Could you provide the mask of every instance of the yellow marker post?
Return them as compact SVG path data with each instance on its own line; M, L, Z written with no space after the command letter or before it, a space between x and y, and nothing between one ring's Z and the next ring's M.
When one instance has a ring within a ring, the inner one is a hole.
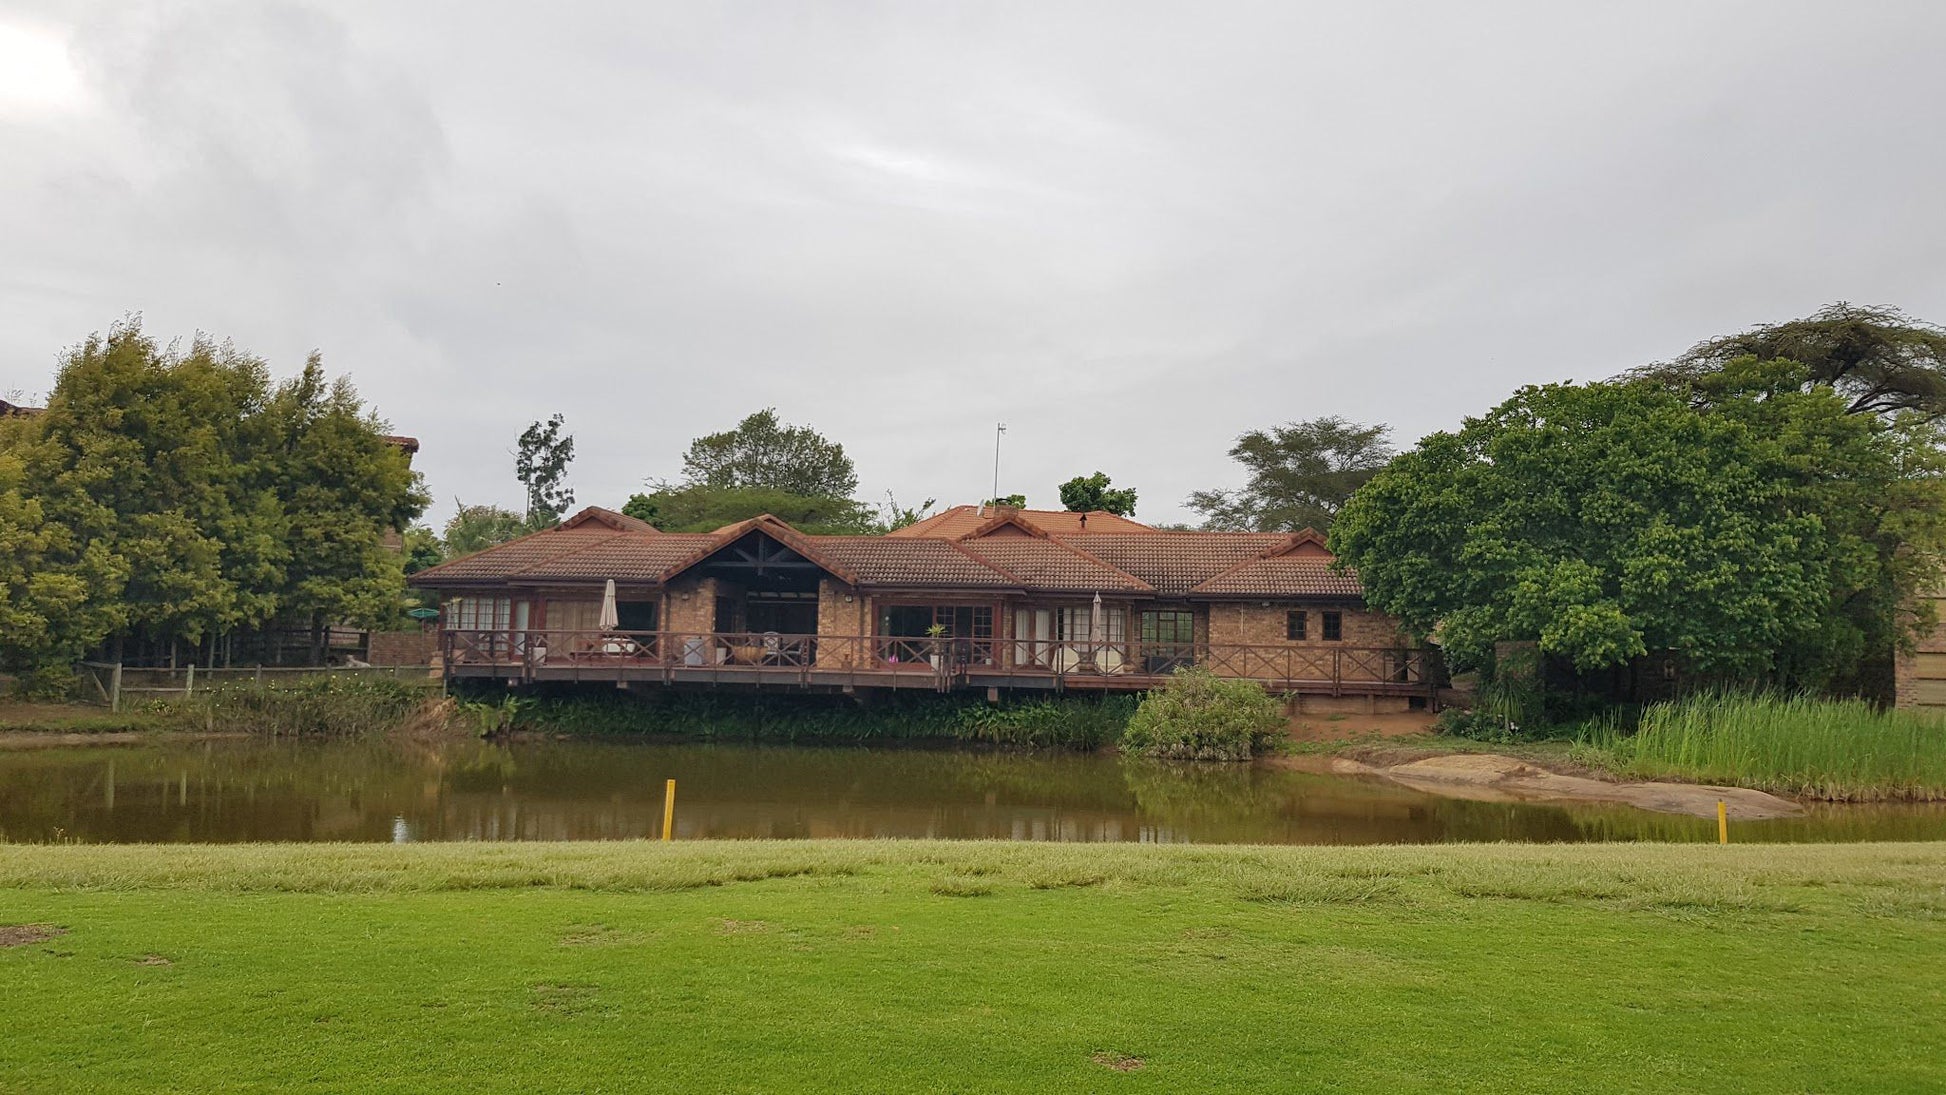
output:
M1728 845L1727 814L1726 804L1724 800L1719 799L1717 814L1719 833L1719 844Z
M663 815L662 841L670 841L673 837L673 823L676 783L675 779L667 779L665 789L665 799Z

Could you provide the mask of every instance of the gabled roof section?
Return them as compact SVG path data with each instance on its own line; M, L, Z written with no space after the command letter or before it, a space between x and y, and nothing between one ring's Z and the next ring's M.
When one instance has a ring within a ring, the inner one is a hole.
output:
M1152 530L1142 533L1055 535L1054 540L1086 552L1111 566L1140 579L1164 594L1186 594L1189 590L1233 566L1288 543L1289 533L1234 533Z
M619 531L630 531L656 533L660 532L647 522L619 512L595 506L589 506L564 520L558 525L559 529L566 530L596 525Z
M824 553L816 542L822 538L807 536L773 515L766 513L719 529L709 535L710 541L664 571L659 580L665 582L696 565L753 531L762 533L843 581L854 584L859 582L857 575L842 562Z
M1088 593L1097 592L1154 592L1154 587L1133 575L1114 567L1089 552L1043 535L985 535L960 541L956 545L969 554L1018 578L1024 588L1035 591Z
M890 532L886 536L902 538L940 538L956 540L978 534L987 525L1007 515L1015 515L1027 522L1029 526L1046 534L1111 533L1140 533L1157 531L1150 526L1104 511L1095 511L1083 514L1062 510L1015 509L1007 507L961 505L949 508L914 524Z

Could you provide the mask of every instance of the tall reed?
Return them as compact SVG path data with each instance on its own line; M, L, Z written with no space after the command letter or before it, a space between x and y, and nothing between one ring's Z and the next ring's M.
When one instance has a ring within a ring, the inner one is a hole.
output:
M1836 700L1805 696L1711 692L1647 708L1632 735L1614 723L1596 724L1583 731L1582 743L1598 762L1625 774L1741 785L1812 798L1840 801L1946 799L1946 720L1909 711L1881 710L1861 700Z

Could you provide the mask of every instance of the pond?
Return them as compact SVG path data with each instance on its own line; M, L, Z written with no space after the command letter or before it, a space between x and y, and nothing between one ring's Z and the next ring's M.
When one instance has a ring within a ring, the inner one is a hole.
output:
M117 842L593 840L660 836L664 779L678 779L676 838L922 837L1076 841L1350 844L1389 842L1667 840L1714 840L1714 821L1649 813L1625 807L1473 802L1428 795L1377 779L1317 774L1264 765L1178 766L1100 755L554 741L527 743L227 739L0 751L0 842ZM1946 839L1946 806L1818 807L1806 818L1736 824L1734 839L1752 841Z

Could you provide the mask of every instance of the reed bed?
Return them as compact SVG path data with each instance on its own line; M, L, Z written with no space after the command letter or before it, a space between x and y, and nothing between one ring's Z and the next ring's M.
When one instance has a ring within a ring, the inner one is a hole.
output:
M1625 775L1729 784L1830 801L1946 800L1946 719L1907 711L1881 710L1863 701L1763 694L1709 693L1647 708L1632 734L1611 721L1584 730L1578 758Z

